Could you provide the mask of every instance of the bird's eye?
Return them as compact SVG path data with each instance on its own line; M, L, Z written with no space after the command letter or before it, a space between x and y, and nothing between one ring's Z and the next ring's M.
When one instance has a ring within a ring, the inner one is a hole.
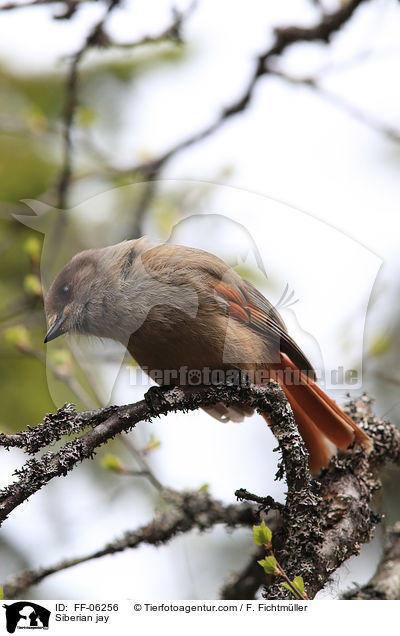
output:
M67 284L66 284L61 287L61 292L63 295L67 295L68 294L70 290L70 286Z

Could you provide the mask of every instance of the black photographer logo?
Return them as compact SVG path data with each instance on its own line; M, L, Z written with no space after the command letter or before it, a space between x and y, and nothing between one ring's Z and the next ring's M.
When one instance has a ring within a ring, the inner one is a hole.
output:
M17 628L20 629L48 629L49 619L51 612L47 609L39 605L32 602L20 601L8 605L4 604L3 606L6 612L6 627L8 632L13 634Z

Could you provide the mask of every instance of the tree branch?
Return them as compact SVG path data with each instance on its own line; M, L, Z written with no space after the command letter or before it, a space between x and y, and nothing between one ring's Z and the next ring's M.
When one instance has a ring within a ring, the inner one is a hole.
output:
M220 594L220 599L228 600L255 599L258 590L266 584L266 576L264 571L257 562L265 556L265 549L259 548L253 555L242 571L235 575L231 576L231 579L222 587Z
M357 588L343 595L343 598L347 600L399 600L400 596L400 522L398 522L389 530L387 544L377 569L374 575L366 585Z
M81 48L72 56L67 77L66 88L66 98L63 128L63 159L61 172L57 186L57 205L61 210L67 208L67 197L72 171L72 132L78 100L77 101L79 71L78 73L79 66L84 56L92 47L102 45L104 38L104 26L107 19L114 8L118 5L120 0L109 0L105 13L88 34Z
M349 411L352 418L363 426L373 440L374 449L369 456L357 449L350 453L340 453L333 458L327 470L323 472L318 481L314 480L309 493L305 493L299 498L296 492L289 493L282 519L282 527L275 536L274 552L277 558L291 578L297 575L303 576L308 597L312 598L322 589L333 573L343 562L360 551L360 544L370 541L375 526L381 519L371 508L372 496L381 485L377 476L387 461L400 462L400 432L395 426L381 420L373 415L371 408L372 401L367 396L350 404ZM268 591L268 598L276 599L287 598L286 590L275 583Z
M172 41L176 43L182 43L181 29L184 20L192 10L194 5L191 5L185 13L174 10L171 24L156 35L146 35L132 42L119 43L111 39L105 31L106 21L115 7L119 5L120 0L109 0L105 13L88 34L83 44L77 52L72 56L67 77L66 90L66 98L63 129L63 163L57 187L57 202L58 208L63 209L67 207L67 196L72 174L72 134L78 100L79 67L84 57L94 47L130 49L146 45L159 43L163 41Z
M277 69L270 68L270 73L280 78L293 85L302 85L316 92L336 107L340 109L359 122L361 122L373 130L378 132L397 144L400 140L400 131L394 126L386 123L377 118L373 115L364 111L356 105L330 90L326 88L320 83L316 77L295 77Z
M53 16L56 19L68 19L74 15L79 6L85 3L95 2L97 0L29 0L22 2L7 2L0 6L0 11L7 11L34 7L44 5L58 5L60 4L64 6L64 12Z
M365 0L351 0L332 14L323 14L321 21L312 27L298 27L294 26L275 29L275 40L272 46L256 58L254 71L240 97L231 104L225 107L215 121L203 129L176 144L152 161L145 162L123 169L109 168L118 174L127 175L139 175L143 178L155 179L168 160L186 148L205 139L219 129L226 120L246 109L252 97L256 84L260 78L271 72L267 63L270 59L281 55L291 46L296 43L322 41L328 43L333 35L350 19L356 10Z
M379 486L378 473L387 461L400 462L400 433L393 425L383 422L371 412L371 400L365 397L350 405L350 414L370 435L374 443L374 449L369 456L361 449L339 454L317 480L312 479L307 467L307 453L294 421L292 412L283 392L277 384L271 382L262 387L250 386L177 387L164 391L161 399L154 400L147 395L146 399L132 405L104 408L86 412L76 413L67 406L46 417L44 422L35 428L10 436L0 435L0 445L9 448L16 446L32 453L60 438L63 434L82 433L76 439L69 441L56 453L47 452L39 459L30 459L16 473L20 479L0 492L0 520L4 520L12 510L55 477L65 475L78 463L94 455L98 447L119 433L131 429L140 421L171 412L192 410L222 401L228 404L245 404L267 414L274 434L278 440L282 456L277 477L286 476L288 491L284 508L270 498L253 495L242 488L236 493L241 497L256 501L261 508L272 507L280 509L282 523L273 536L273 552L290 578L299 575L303 577L308 596L312 598L325 584L333 572L350 556L358 553L360 544L370 540L374 528L379 519L370 506L373 494ZM265 591L267 598L288 598L288 593L282 586L274 584ZM180 497L179 493L172 493L170 498ZM90 431L81 433L88 426Z
M10 436L0 434L0 445L8 448L16 446L32 453L67 433L78 432L90 426L91 430L68 442L56 453L46 452L40 459L32 458L16 473L19 477L18 481L0 491L0 522L4 521L10 512L55 477L66 475L78 463L93 456L97 448L123 431L131 429L141 420L147 421L154 417L171 411L194 410L202 406L208 406L221 401L228 403L243 403L271 414L272 428L280 443L290 489L295 488L298 483L306 487L311 478L307 470L307 455L297 430L291 410L281 389L273 382L262 388L251 386L176 387L164 393L162 401L156 404L149 400L144 400L132 405L104 408L86 412L71 414L71 404L58 410L55 415L47 415L43 423L36 428Z
M108 555L136 548L143 544L156 545L162 545L167 543L173 538L196 528L201 532L220 524L233 528L243 526L250 526L255 523L257 516L255 509L251 504L225 506L211 497L206 491L187 491L182 493L175 493L175 507L167 512L158 513L152 522L134 531L126 532L122 537L107 544L101 549L81 557L65 559L52 566L31 570L26 570L10 578L5 582L4 589L5 598L18 598L30 587L37 584L50 575L83 563Z

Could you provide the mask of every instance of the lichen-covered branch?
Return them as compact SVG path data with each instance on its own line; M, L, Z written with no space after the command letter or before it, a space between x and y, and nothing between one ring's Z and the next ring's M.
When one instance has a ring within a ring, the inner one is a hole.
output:
M370 398L364 397L348 406L351 417L361 424L373 440L374 449L369 456L357 448L351 453L339 453L317 480L313 480L310 490L305 499L290 491L282 517L282 525L275 537L274 552L290 577L302 575L308 595L311 599L321 590L338 567L350 557L359 553L361 544L370 541L375 526L381 518L372 509L372 499L376 490L380 488L379 474L385 463L391 461L400 463L400 431L394 426L373 415ZM273 585L268 591L268 598L286 598L286 592L281 586Z
M0 523L6 519L10 512L54 478L66 475L75 465L88 458L92 458L97 448L123 431L129 430L142 420L149 420L153 417L173 411L184 410L192 410L221 401L229 403L243 403L271 414L272 427L281 445L289 489L296 488L299 482L305 486L309 483L310 477L307 470L307 455L297 430L291 410L281 389L273 382L262 388L253 386L177 387L163 393L162 401L144 400L132 405L105 408L87 412L71 414L71 407L59 410L56 415L48 415L39 427L12 436L0 435L0 445L7 448L17 446L31 453L57 439L67 432L76 432L91 426L90 430L73 440L68 442L56 453L48 451L39 459L31 458L16 472L18 480L0 491Z
M40 425L18 434L0 436L0 444L6 448L19 447L33 454L65 434L77 433L79 437L67 442L57 453L45 452L40 459L30 458L17 473L18 480L0 492L0 521L4 520L16 507L56 477L65 475L84 459L92 458L98 448L119 433L129 430L141 421L173 411L192 410L218 402L246 404L268 415L272 430L278 441L282 456L277 477L286 476L288 491L285 505L277 504L271 497L254 495L241 487L236 493L238 497L259 504L251 509L256 513L263 509L276 509L280 516L280 524L273 536L274 553L289 577L302 575L309 598L313 598L326 583L334 571L349 557L358 553L361 543L369 541L379 518L371 508L372 497L379 485L379 471L387 461L400 462L400 433L396 428L373 415L370 400L365 397L351 404L349 408L351 415L371 436L375 447L369 456L360 448L336 456L317 480L312 478L307 467L307 453L294 421L292 412L283 392L277 384L271 382L262 387L251 385L237 385L205 387L176 387L160 393L160 389L151 389L145 400L131 405L105 408L79 413L66 406L53 415L48 415ZM264 591L267 598L287 598L287 591L281 585L273 584ZM246 579L247 570L237 576L238 587ZM249 573L255 572L253 566L249 563ZM173 493L178 498L184 495Z

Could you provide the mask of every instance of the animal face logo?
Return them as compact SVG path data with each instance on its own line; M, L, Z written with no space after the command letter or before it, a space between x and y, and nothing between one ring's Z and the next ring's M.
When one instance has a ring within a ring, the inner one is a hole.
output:
M6 626L8 633L13 634L16 629L48 629L49 619L51 612L45 608L33 602L22 601L9 604L4 604L6 615Z

